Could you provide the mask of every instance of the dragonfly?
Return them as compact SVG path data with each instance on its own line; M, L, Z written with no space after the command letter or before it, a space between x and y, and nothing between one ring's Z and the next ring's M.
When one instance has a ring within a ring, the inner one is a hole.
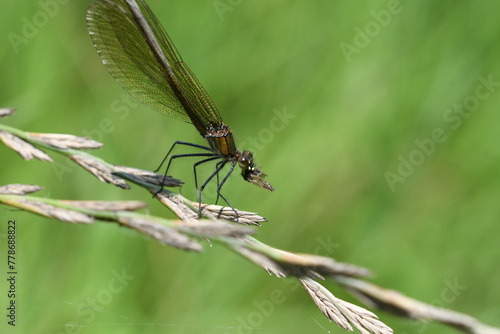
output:
M244 180L267 190L274 191L273 187L265 180L266 175L254 161L252 152L247 150L241 151L237 149L231 128L224 123L216 106L200 82L183 60L167 33L144 0L96 0L89 7L87 13L87 26L94 45L104 65L110 73L126 91L150 108L172 118L193 124L200 134L207 142L208 146L200 145L183 141L175 141L156 171L160 170L162 166L170 156L164 176L164 181L173 160L185 157L195 157L199 159L193 166L195 183L201 218L202 192L212 179L217 176L217 203L219 196L236 212L220 191L238 164ZM216 161L215 170L198 188L197 169L200 165ZM202 153L194 153L170 155L175 147L180 145L198 149ZM220 183L219 174L228 163L229 170Z

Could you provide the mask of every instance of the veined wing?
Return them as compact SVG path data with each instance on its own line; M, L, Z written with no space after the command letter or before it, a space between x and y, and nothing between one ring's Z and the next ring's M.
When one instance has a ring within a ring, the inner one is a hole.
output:
M94 44L104 64L108 70L124 89L144 104L157 111L173 118L183 121L193 123L202 136L208 127L212 126L216 127L222 123L221 117L215 105L199 81L184 62L171 40L147 4L142 0L97 0L89 6L87 13L87 25Z

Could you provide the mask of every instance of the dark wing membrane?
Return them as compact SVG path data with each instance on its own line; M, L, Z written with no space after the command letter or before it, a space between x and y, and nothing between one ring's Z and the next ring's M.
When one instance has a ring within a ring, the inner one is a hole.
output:
M87 14L87 21L88 29L97 50L104 64L116 80L133 96L148 106L157 111L176 119L193 123L201 134L205 135L207 127L221 124L222 120L218 111L208 94L188 67L183 61L169 37L146 3L142 0L96 0L89 8Z

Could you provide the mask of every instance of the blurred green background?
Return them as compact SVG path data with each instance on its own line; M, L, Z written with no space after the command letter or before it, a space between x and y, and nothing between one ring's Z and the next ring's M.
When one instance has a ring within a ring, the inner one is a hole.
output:
M498 1L403 1L395 6L393 1L236 1L152 0L148 1L186 61L215 101L226 123L231 125L240 149L251 148L276 191L271 193L246 183L236 173L223 191L237 208L259 212L270 220L259 229L258 239L282 249L325 255L371 268L376 273L375 282L421 300L473 315L488 324L499 326L500 149L498 143L500 92L500 26ZM133 232L107 223L83 226L62 223L0 206L2 255L5 259L6 220L17 219L18 267L18 325L12 333L300 333L345 332L325 319L304 291L275 278L217 244L206 245L204 254L189 253L166 247ZM106 145L94 154L112 163L154 170L175 139L204 144L193 126L167 118L135 103L127 104L127 95L104 68L88 36L84 14L91 1L3 1L0 25L0 106L17 108L16 114L0 121L27 131L62 133L90 136ZM79 200L141 200L150 204L150 214L171 217L170 213L137 186L127 192L103 183L54 154L55 164L22 160L17 154L0 144L0 184L31 183L46 187L38 196ZM377 310L381 319L399 333L456 333L448 327L405 320ZM281 290L287 299L270 313L260 312L258 305L269 299L272 291ZM173 172L187 182L182 193L192 194L191 161L182 161ZM335 295L360 304L332 283L325 283ZM3 302L7 288L3 278L0 293ZM126 272L121 287L113 278ZM4 315L0 328L6 328Z

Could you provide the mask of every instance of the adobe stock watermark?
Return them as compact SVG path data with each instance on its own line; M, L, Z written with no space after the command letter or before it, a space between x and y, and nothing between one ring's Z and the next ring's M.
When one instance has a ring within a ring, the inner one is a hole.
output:
M129 115L131 110L136 108L140 103L128 93L125 92L121 94L120 98L114 100L111 105L111 111L119 121L125 120ZM98 142L102 142L104 138L104 135L111 133L116 129L116 119L105 117L99 123L97 127L89 130L83 128L82 133L84 137L88 137ZM79 167L74 161L67 157L64 161L64 163L54 161L51 165L58 181L62 182L65 174L70 173L74 170Z
M331 256L331 255L334 251L340 247L340 244L332 241L331 235L329 235L325 237L318 237L316 240L318 244L314 249L313 253L316 255L325 256Z
M422 305L422 311L424 314L433 312L435 308L445 308L456 301L463 292L468 289L468 286L460 284L456 277L452 282L447 279L443 280L444 287L441 291L439 298L434 299L430 303ZM418 326L417 333L423 333L430 323L427 321L421 321L417 322L412 322L412 326ZM415 333L415 331L413 330L410 332ZM402 334L406 334L404 331Z
M37 5L41 8L30 17L24 16L21 19L22 25L18 34L12 31L7 34L7 37L16 54L20 51L20 47L27 44L36 37L40 30L48 24L51 18L55 17L60 12L60 6L66 4L72 0L39 0Z
M292 113L289 113L286 106L284 106L280 111L277 107L272 110L273 116L269 121L268 126L262 128L258 131L257 135L253 135L249 136L244 140L238 143L238 147L244 150L248 150L252 152L256 152L264 150L265 147L274 140L276 134L281 132L289 125L292 120L296 118L296 115Z
M214 9L219 17L219 18L223 22L225 14L233 12L235 8L241 4L244 0L213 0L213 5Z
M436 151L437 147L448 139L453 131L459 129L465 119L469 118L473 112L477 110L482 102L490 98L500 84L500 82L493 81L492 74L489 74L487 79L482 76L477 77L479 82L473 93L465 97L461 103L456 103L451 107L444 111L442 118L446 124L446 128L437 127L432 130L427 138L419 139L414 139L415 148L408 154L404 155L399 155L398 159L400 163L396 171L386 171L384 175L387 183L393 193L399 183L404 183L408 178L414 174L416 167L420 166Z
M135 276L129 275L124 267L120 272L113 269L111 273L113 277L109 280L105 287L99 290L94 296L90 296L83 302L78 305L76 311L77 316L83 320L71 322L64 326L64 330L53 334L77 334L82 332L82 327L91 323L95 318L97 312L102 312L105 306L109 304L113 301L115 295L121 293L130 282L135 279Z
M355 35L353 38L352 43L341 42L339 46L348 64L351 63L353 54L359 55L362 49L368 47L373 39L377 37L381 33L382 29L387 27L392 21L394 16L399 14L403 11L403 6L399 0L388 0L386 7L387 8L376 11L371 9L370 14L373 19L366 23L363 28L356 26L354 28Z
M234 328L237 334L253 334L257 329L257 334L260 328L264 325L265 321L273 315L277 307L287 301L286 290L295 291L303 286L298 280L294 279L293 280L284 278L283 281L286 285L286 289L274 289L269 293L269 297L261 300L254 300L252 303L254 310L245 316L238 316L236 320L238 322L237 327ZM317 255L329 255L341 245L331 242L331 236L327 236L326 238L320 237L317 238L318 246L314 248L314 253ZM230 334L228 331L224 334ZM298 272L299 275L304 273Z
M263 325L265 321L265 319L271 317L275 310L276 306L282 304L286 301L286 297L284 293L281 289L273 289L269 295L269 298L262 300L254 300L252 304L256 309L250 313L246 317L238 316L237 319L238 323L236 329L236 334L250 334ZM297 282L296 286L291 287L294 289L297 289L299 284Z

